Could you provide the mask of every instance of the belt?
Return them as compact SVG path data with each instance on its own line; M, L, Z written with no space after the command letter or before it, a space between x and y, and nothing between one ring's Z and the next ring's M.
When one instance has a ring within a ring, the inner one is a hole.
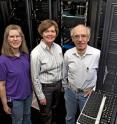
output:
M80 88L72 87L74 86L69 85L68 87L73 91L78 92L76 93L84 92L84 90Z
M58 80L60 81L56 81L55 83L46 83L48 84L44 83L41 83L42 87L53 87L57 85L62 82L62 80Z
M75 89L71 89L73 90L77 93L81 93L82 92L83 94L84 90L83 89L77 88Z
M69 84L69 88L77 93L85 92L84 93L89 91L94 88L92 87L85 89L77 88L70 85Z

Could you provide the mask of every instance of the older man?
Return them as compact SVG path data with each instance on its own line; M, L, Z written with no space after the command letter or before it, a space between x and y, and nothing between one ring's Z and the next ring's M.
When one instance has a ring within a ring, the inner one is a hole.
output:
M64 94L65 100L65 104L67 113L66 120L66 124L75 124L75 118L78 106L79 106L80 110L82 109L87 98L91 93L96 84L97 74L98 65L100 56L100 50L99 50L88 45L88 42L90 38L90 28L84 25L80 24L72 29L71 32L71 36L73 43L74 41L75 46L74 48L67 50L64 56L64 72L63 70L64 76L63 85L65 92L65 96Z

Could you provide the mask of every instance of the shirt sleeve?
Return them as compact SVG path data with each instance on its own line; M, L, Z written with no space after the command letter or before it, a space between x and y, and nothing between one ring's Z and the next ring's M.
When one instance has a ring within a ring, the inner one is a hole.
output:
M63 79L62 84L65 89L68 85L68 61L66 53L64 56L63 67Z
M33 55L31 52L31 75L34 89L36 93L36 95L37 95L39 99L44 99L45 97L45 96L42 91L42 87L41 83L39 79L40 72L41 64L38 58L38 56L33 53Z
M0 79L1 81L6 80L7 74L7 69L5 65L5 63L4 63L0 60L1 61L0 64Z

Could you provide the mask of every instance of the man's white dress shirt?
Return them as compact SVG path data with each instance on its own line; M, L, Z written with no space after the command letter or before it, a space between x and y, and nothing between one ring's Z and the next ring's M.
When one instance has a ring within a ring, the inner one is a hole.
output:
M81 57L78 53L76 49L76 47L75 47L71 49L67 50L64 56L64 61L63 76L64 74L63 86L64 88L68 86L74 87L75 88L86 89L91 87L95 87L97 78L97 71L99 62L100 54L100 50L97 49L90 46L87 46L86 52L85 52Z

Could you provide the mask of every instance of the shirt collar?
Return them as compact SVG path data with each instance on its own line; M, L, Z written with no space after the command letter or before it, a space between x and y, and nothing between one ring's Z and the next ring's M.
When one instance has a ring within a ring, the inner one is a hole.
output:
M89 55L93 54L92 51L91 46L87 45L87 46L86 50L85 55Z
M21 52L19 57L15 56L7 56L12 59L10 60L15 60L21 58L21 56L25 55L23 54L25 53Z
M49 49L47 45L45 44L43 40L42 41L41 39L40 44L43 48L48 50ZM55 43L53 42L51 47L54 47L55 45Z
M93 54L91 49L89 48L91 48L88 44L86 50L86 51L83 56L88 55L89 55ZM72 55L73 54L78 55L76 48L77 47L74 47Z

